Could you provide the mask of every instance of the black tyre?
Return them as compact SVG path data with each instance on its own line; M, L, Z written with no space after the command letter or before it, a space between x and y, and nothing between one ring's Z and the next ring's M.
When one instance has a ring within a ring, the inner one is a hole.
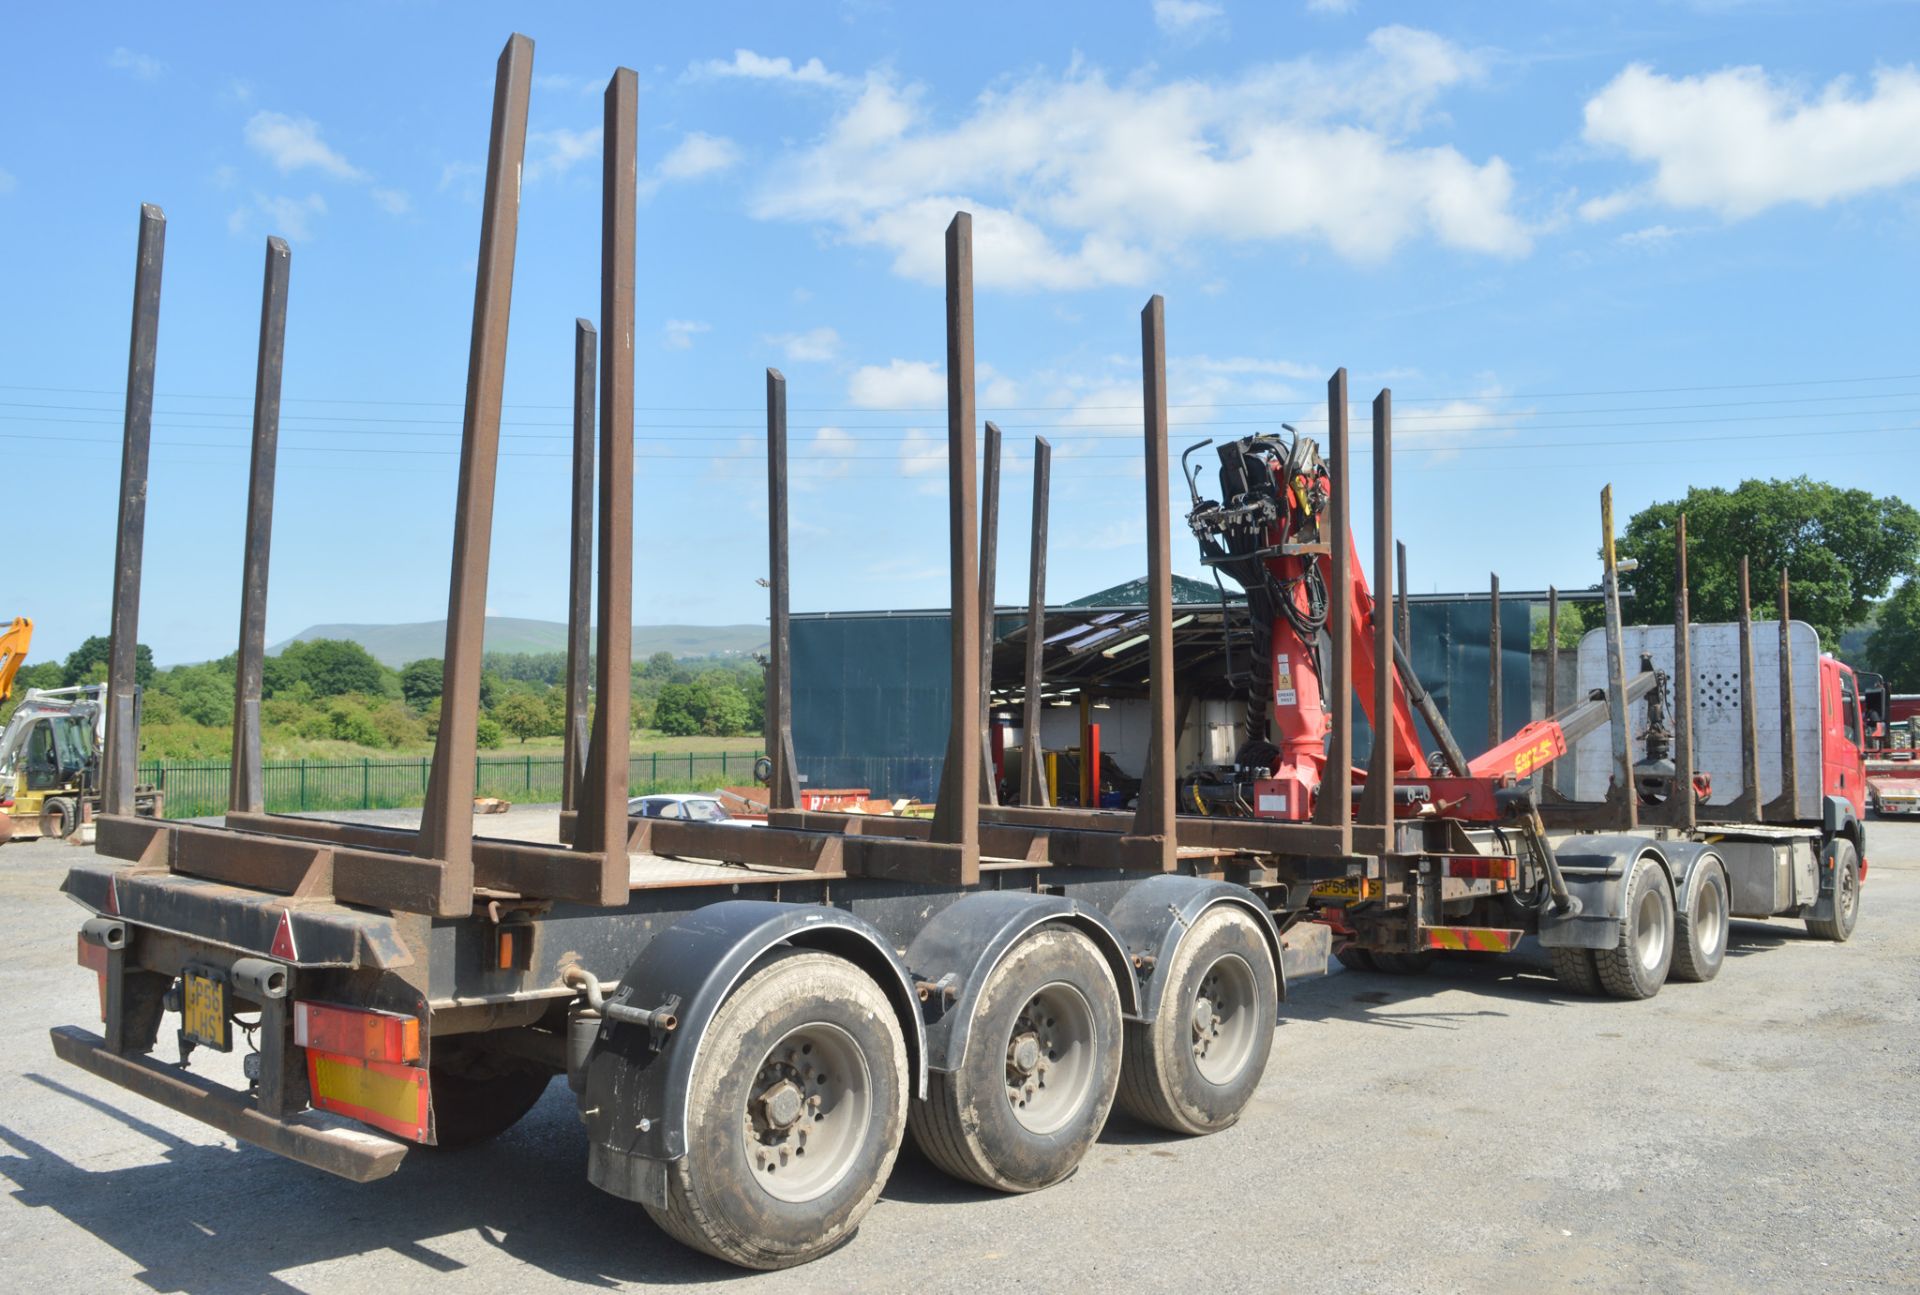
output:
M1597 997L1603 992L1595 961L1595 951L1585 948L1552 947L1548 950L1556 979L1571 992Z
M1858 919L1860 896L1859 856L1855 847L1847 838L1836 838L1829 842L1823 853L1823 861L1831 870L1834 880L1833 915L1830 919L1807 918L1806 925L1811 935L1835 942L1845 942L1851 937Z
M1717 976L1725 957L1729 928L1730 894L1725 870L1717 856L1706 855L1697 860L1684 911L1677 914L1675 943L1670 975L1674 980L1701 984Z
M429 1076L437 1148L449 1150L488 1140L508 1130L533 1109L544 1093L553 1075L516 1059L458 1056L445 1063L437 1061L430 1066Z
M1619 941L1613 948L1595 951L1594 960L1601 984L1608 996L1639 1001L1656 995L1666 980L1674 957L1675 916L1672 892L1663 868L1651 858L1642 857L1633 864L1623 886L1624 908Z
M1118 1106L1136 1118L1176 1133L1204 1135L1235 1124L1259 1085L1273 1045L1279 983L1269 947L1255 919L1243 909L1222 905L1204 914L1180 942L1166 969L1165 990L1152 1023L1126 1022Z
M52 839L65 839L74 829L78 820L77 804L69 798L55 797L43 802L39 815L39 827L41 836Z
M1020 942L995 968L977 999L968 1045L959 1070L930 1074L927 1100L913 1102L910 1126L920 1148L938 1167L958 1178L1006 1192L1034 1191L1062 1180L1073 1171L1106 1122L1120 1077L1123 1023L1117 990L1105 960L1086 935L1066 927L1043 926Z
M1342 947L1334 955L1348 970L1371 972L1378 970L1372 954L1365 948L1350 944Z
M910 1086L903 1034L885 994L866 974L845 960L820 952L790 949L769 958L721 1006L701 1039L690 1090L689 1154L669 1164L666 1206L645 1206L661 1229L691 1247L744 1267L767 1270L791 1267L819 1257L849 1240L880 1192L900 1148Z
M1430 968L1434 955L1429 951L1409 952L1388 952L1374 951L1372 957L1377 969L1383 973L1393 975L1414 975L1423 974Z

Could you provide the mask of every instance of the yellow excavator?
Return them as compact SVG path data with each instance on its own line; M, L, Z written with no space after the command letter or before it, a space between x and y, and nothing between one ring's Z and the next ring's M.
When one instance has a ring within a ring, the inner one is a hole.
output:
M55 689L30 689L0 729L0 845L16 836L65 838L97 808L104 720L103 687L97 684ZM9 700L32 637L32 620L17 617L0 637L0 704ZM158 816L164 800L154 787L135 788L135 813L145 816Z

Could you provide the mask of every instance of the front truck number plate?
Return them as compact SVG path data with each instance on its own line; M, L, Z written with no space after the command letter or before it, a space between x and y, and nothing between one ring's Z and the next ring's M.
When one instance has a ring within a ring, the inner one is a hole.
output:
M182 973L182 1033L193 1042L225 1052L231 1050L228 1016L227 985L216 973L188 968Z

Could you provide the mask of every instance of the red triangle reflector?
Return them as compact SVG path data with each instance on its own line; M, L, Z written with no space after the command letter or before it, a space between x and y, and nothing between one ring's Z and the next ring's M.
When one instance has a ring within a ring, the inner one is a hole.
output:
M117 877L110 877L108 894L106 898L106 914L112 916L120 916L120 908L117 897Z
M290 912L284 909L270 947L270 952L274 957L290 962L297 961L296 949L290 919Z

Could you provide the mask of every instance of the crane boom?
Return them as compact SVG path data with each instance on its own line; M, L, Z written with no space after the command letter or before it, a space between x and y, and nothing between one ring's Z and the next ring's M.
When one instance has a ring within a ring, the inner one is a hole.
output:
M27 617L16 617L5 631L0 632L0 703L11 698L16 677L25 660L32 636L33 622Z

